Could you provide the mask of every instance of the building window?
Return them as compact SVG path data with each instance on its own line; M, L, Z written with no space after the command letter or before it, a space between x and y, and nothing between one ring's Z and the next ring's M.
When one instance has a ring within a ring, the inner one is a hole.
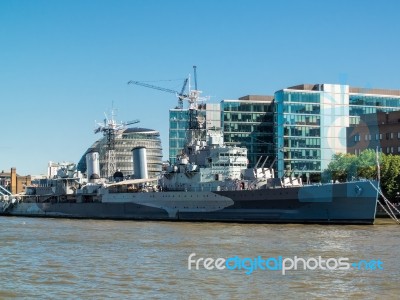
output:
M386 133L386 140L389 140L390 134L388 133Z
M397 150L398 153L400 153L400 145Z
M390 133L390 139L393 139L394 137L394 133Z
M400 132L397 133L397 138L400 139Z
M382 134L379 134L379 139L382 140Z
M375 140L379 140L379 134L375 134Z
M369 134L368 137L369 140L371 140L371 134Z
M390 152L390 148L388 147L386 147L386 153L389 154Z
M394 153L394 147L391 147L391 153Z

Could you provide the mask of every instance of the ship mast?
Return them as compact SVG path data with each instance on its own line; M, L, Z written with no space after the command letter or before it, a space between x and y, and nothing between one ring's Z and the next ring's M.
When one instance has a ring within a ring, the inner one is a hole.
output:
M208 99L205 97L201 97L202 90L201 92L197 86L197 77L196 66L193 66L194 72L194 78L195 88L191 90L190 74L189 77L189 91L188 95L184 99L188 101L189 105L189 112L188 129L189 129L187 137L187 145L193 144L197 140L202 141L200 140L205 140L205 122L206 120L204 114L200 112L204 109L204 107L201 102L204 102Z
M135 120L118 124L115 119L115 111L112 107L111 114L111 118L110 120L105 113L105 118L103 123L97 123L99 127L95 129L95 133L102 132L106 140L105 149L105 168L102 172L101 176L108 178L110 180L112 180L113 176L116 171L116 160L115 143L116 135L122 132L129 125L135 124L141 121Z

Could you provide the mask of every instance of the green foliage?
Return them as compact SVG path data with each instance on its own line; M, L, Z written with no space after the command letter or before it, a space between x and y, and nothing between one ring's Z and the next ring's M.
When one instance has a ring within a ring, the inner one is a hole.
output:
M356 177L366 178L370 179L377 178L377 162L376 153L374 150L368 149L360 153L360 154L356 159L356 165L355 167L357 171L357 175Z
M389 198L393 199L400 190L400 156L394 155L388 154L390 155L383 155L382 159L381 168L381 185L382 189Z
M343 182L351 180L356 178L377 179L378 175L378 169L376 159L376 151L369 149L362 151L359 156L351 154L337 154L333 155L332 160L323 174L323 178L326 180L331 180ZM391 154L387 155L379 153L379 160L381 179L381 188L385 195L392 199L393 199L400 190L400 156Z
M355 170L356 156L351 154L343 154L339 153L334 155L333 156L332 160L328 166L327 172L326 172L323 177L326 178L332 177L330 178L335 181L337 180L341 182L346 181L355 175Z

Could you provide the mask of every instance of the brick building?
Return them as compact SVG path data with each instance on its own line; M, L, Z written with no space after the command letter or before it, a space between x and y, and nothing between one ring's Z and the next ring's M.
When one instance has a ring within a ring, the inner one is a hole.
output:
M26 176L21 176L16 173L16 169L15 168L11 168L10 172L4 172L4 169L0 174L0 185L7 189L13 194L21 193L25 191L26 186L30 185L31 183L31 177L30 175Z
M388 154L393 154L400 155L400 111L394 111L392 112L378 112L371 114L367 114L360 117L360 123L347 128L347 153L355 154L357 155L365 149L371 149L375 150L377 149L383 153Z

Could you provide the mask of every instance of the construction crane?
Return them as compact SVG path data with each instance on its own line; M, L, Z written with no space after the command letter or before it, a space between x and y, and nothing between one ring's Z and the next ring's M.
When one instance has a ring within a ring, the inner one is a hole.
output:
M111 115L111 120L106 116L103 123L97 123L98 127L94 131L95 135L101 131L106 138L106 148L105 165L106 165L105 169L101 175L111 180L113 176L116 171L116 164L115 145L115 141L116 135L124 130L127 126L135 124L141 122L138 120L134 120L126 122L117 123L114 118L115 114L112 108Z
M200 112L205 109L204 105L199 104L199 102L207 100L209 98L200 97L202 91L198 90L197 83L197 67L193 65L195 89L191 89L190 80L191 79L190 75L185 79L181 92L166 88L152 85L145 82L135 81L129 81L128 84L133 84L142 86L163 91L176 94L178 98L178 108L183 109L183 100L187 100L189 105L188 106L188 126L189 132L185 133L190 136L186 136L188 140L204 140L206 132L205 129L205 112ZM189 85L187 94L184 93L187 85Z
M136 81L129 81L128 84L133 84L142 86L154 89L171 93L176 94L176 95L178 98L178 108L182 109L183 107L183 99L187 98L189 96L183 92L185 91L189 79L185 77L184 82L181 91L179 92L175 90L170 89L149 84L144 82Z

